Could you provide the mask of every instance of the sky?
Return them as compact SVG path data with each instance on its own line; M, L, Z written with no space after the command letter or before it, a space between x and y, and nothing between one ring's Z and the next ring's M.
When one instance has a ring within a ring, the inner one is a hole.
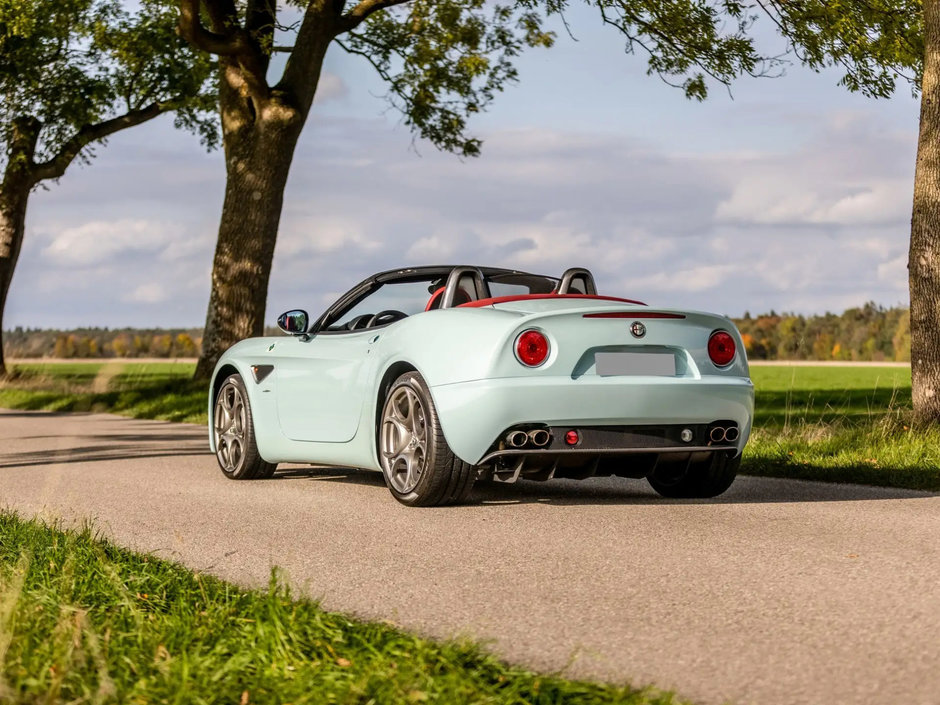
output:
M296 153L287 189L268 297L267 323L290 308L305 308L315 317L343 292L376 271L412 265L446 263L503 266L556 275L572 265L591 268L601 293L640 299L654 305L708 310L738 317L746 311L836 312L871 301L888 306L908 304L907 257L919 104L905 85L889 100L870 100L839 87L837 71L818 74L794 64L782 78L739 80L730 94L719 86L704 103L687 101L680 91L647 74L644 58L624 53L623 41L587 7L568 14L573 39L561 27L555 48L528 51L518 62L520 81L510 86L470 127L485 142L480 158L463 160L417 141L380 97L384 89L369 65L334 48L328 56L320 91ZM7 306L4 327L197 327L205 321L212 257L224 190L222 153L206 153L194 136L173 129L172 118L164 117L113 137L88 166L73 165L61 181L35 193L29 206L26 237Z

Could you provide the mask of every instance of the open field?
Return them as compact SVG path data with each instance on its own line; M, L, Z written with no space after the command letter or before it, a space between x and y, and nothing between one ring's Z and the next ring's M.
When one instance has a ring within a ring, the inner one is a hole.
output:
M504 664L469 641L435 642L409 634L388 624L364 622L321 610L313 601L297 599L273 577L268 590L246 590L153 557L135 554L97 539L90 530L62 532L0 512L0 701L5 703L70 702L124 703L147 702L204 703L472 703L509 704L570 702L591 704L660 705L679 704L671 695L542 675Z
M911 401L910 369L903 367L758 366L750 370L757 392L754 432L745 452L744 473L839 482L849 482L932 490L940 489L940 429L915 430L910 429Z
M745 454L743 473L934 490L940 489L940 430L911 431L909 421L911 401L909 368L902 366L822 366L759 365L750 370L757 392L755 427ZM33 410L113 412L133 417L204 423L206 419L205 386L191 381L193 363L102 361L67 363L29 363L15 365L16 379L0 385L0 407Z
M190 380L195 367L193 362L103 360L84 362L41 361L12 364L13 380L0 384L0 407L28 410L87 412L110 412L133 417L205 424L207 418L206 403L206 385Z

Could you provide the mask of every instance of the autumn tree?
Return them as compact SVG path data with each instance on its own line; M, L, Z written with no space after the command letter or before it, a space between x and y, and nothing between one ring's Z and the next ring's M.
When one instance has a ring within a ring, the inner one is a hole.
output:
M0 165L0 331L6 300L24 237L27 207L31 192L41 184L59 179L73 162L92 159L94 146L101 145L110 135L174 111L177 125L198 132L209 145L215 138L213 66L208 57L192 49L174 33L177 6L169 0L142 0L133 14L118 0L0 0L0 138L3 142ZM0 377L6 375L0 332Z

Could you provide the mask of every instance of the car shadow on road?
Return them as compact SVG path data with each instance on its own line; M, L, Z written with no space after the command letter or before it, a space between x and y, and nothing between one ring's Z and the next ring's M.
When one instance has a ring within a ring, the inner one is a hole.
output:
M718 497L703 499L673 499L661 497L643 480L616 478L594 478L582 481L562 480L544 483L522 481L510 486L497 483L478 483L470 500L483 505L497 503L545 503L557 505L602 504L686 505L697 504L763 504L809 502L834 502L926 498L932 494L900 489L758 477L740 476L728 491Z
M485 481L476 483L467 505L494 507L514 504L537 503L557 505L684 504L753 504L807 502L832 502L929 498L936 494L901 489L747 476L740 476L726 493L718 497L707 499L669 499L658 496L645 481L613 477L602 477L579 481L557 480L547 482L523 481L512 484ZM271 481L304 480L318 482L339 482L385 489L382 473L348 468L324 467L290 467L279 470Z

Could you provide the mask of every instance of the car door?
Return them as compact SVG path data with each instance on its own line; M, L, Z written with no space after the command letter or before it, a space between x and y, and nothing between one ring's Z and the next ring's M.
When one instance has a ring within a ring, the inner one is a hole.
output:
M363 330L336 334L328 333L317 334L305 339L301 337L287 338L276 343L277 401L278 416L281 429L285 436L293 440L343 443L352 440L358 429L363 403L363 375L371 340L377 336L375 331Z

